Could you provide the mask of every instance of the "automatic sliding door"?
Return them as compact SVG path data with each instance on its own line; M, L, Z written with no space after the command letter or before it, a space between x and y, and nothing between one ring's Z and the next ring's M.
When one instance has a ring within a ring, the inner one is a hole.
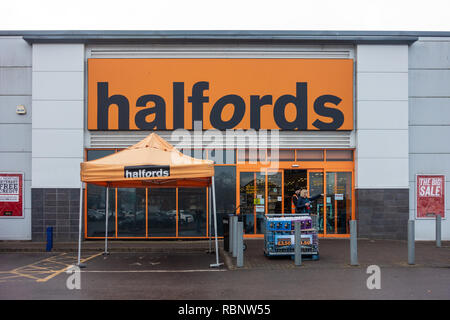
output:
M284 213L296 213L292 207L292 198L296 190L300 189L307 189L307 170L289 169L285 169L284 172Z
M308 174L309 196L312 197L324 193L324 176L323 172L319 171L309 171ZM319 233L323 233L324 219L324 201L323 197L319 197L314 201L311 202L311 215L318 215L318 221Z

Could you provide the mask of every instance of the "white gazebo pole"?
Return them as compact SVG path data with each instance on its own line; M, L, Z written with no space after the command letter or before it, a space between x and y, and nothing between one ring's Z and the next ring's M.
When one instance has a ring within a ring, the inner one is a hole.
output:
M83 205L82 207L83 201L83 182L81 182L80 187L80 191L79 210L79 228L78 247L78 253L77 266L81 268L86 266L83 264L81 262L81 244L82 224L82 213Z
M221 263L219 263L219 256L218 243L217 220L216 207L215 188L215 183L214 176L212 176L212 200L214 216L214 220L215 240L216 259L216 263L215 264L211 264L210 267L218 267L223 264Z
M209 185L208 189L209 195L209 208L208 212L209 234L209 249L208 253L211 253L212 251L211 244L212 236L211 238L212 227L211 229L212 223L211 224L212 213L211 207L212 209L212 195L211 188Z
M107 185L106 192L105 218L105 249L104 254L107 255L108 253L108 242L107 244L108 238L108 223L109 205L109 185Z

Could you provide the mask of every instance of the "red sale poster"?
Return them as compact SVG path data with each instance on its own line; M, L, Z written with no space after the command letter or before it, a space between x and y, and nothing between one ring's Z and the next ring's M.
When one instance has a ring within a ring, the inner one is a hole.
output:
M417 218L434 218L434 215L441 215L442 218L445 218L445 175L417 175L416 186L417 190L416 191L417 196L416 203L416 214Z
M0 218L23 218L23 173L0 173Z

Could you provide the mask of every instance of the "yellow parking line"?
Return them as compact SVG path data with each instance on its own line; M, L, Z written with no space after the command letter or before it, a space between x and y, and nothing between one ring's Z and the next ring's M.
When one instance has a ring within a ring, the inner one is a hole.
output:
M20 275L14 274L13 275L0 278L0 281L7 280L7 279L11 279L15 278L20 277Z
M66 267L62 269L57 271L45 278L36 280L38 282L45 282L64 272L70 267L73 265L67 265ZM98 256L103 254L104 253L100 253L96 254L84 259L81 259L81 262L85 262L94 258Z
M12 273L17 275L21 277L24 277L29 278L34 280L38 280L39 278L26 274L23 274L17 271L12 271Z
M35 262L34 262L30 264L20 267L13 269L12 272L19 271L25 269L29 267L33 267L38 264L43 263L47 261L53 257L51 257ZM66 255L65 254L65 253L63 253L58 256Z
M21 278L19 277L28 278L34 280L38 282L45 282L58 275L65 271L74 264L76 260L76 256L72 256L62 253L62 254L54 256L20 267L14 269L10 271L0 271L0 282L4 282L11 279ZM101 251L100 253L89 256L87 258L81 259L81 262L85 262L94 258L102 254ZM43 276L49 274L46 278L42 278L36 276Z

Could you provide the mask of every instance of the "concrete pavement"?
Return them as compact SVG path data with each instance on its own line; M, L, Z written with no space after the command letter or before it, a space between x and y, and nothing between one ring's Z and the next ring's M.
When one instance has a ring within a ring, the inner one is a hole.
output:
M434 248L434 243L416 243L416 266L406 265L406 241L372 241L360 240L358 244L360 266L355 267L349 266L348 240L325 240L321 239L320 261L305 261L301 267L295 267L292 259L268 258L263 256L261 240L246 240L248 248L245 254L245 267L238 270L231 264L218 269L209 269L209 264L215 262L215 255L206 253L202 250L189 250L185 247L183 252L175 250L138 252L134 251L117 251L105 256L98 251L85 251L82 258L87 260L87 268L81 270L81 289L69 290L66 285L69 276L66 272L68 266L76 261L76 252L0 252L0 299L226 299L246 300L254 299L450 299L450 249L447 242L440 248ZM367 289L367 266L371 264L377 264L381 271L381 289ZM226 261L226 255L221 251L221 261ZM208 243L197 242L198 248ZM183 243L174 246L187 245ZM151 246L154 251L157 246Z

